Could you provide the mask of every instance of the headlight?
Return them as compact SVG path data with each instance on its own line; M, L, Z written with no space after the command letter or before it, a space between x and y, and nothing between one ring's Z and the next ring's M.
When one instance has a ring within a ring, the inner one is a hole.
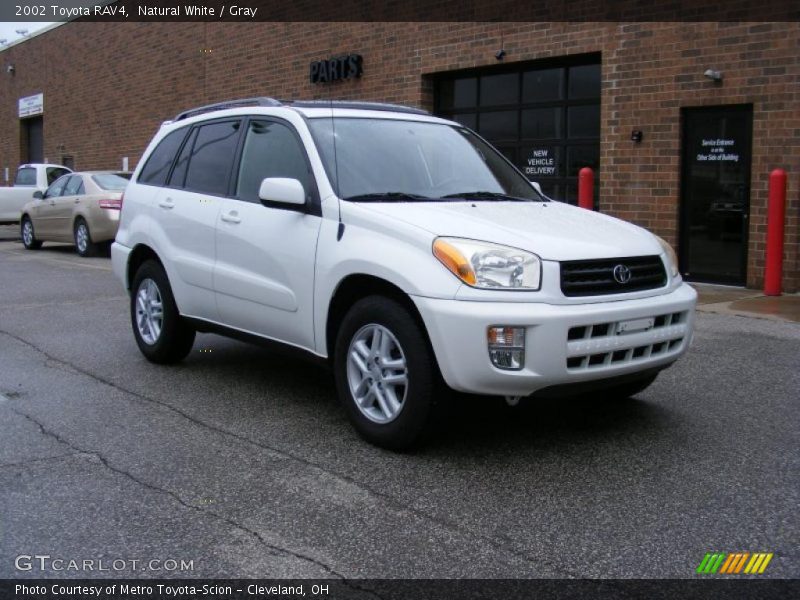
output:
M474 287L486 289L503 289L536 290L540 289L541 269L541 262L538 256L526 251L505 246L459 238L443 238L435 239L433 246L433 253L444 266L463 282Z
M673 279L679 275L677 256L673 248L665 240L658 236L655 236L661 245L667 257L667 266Z

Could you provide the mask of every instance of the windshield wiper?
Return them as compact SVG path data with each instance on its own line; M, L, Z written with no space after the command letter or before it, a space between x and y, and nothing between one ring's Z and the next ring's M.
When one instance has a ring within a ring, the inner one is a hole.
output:
M536 201L535 199L515 197L507 194L487 191L471 191L469 192L455 193L442 196L443 199L460 198L470 200L493 199L499 199L513 201L520 201L525 202Z
M371 193L355 195L344 198L347 201L363 201L386 202L419 201L428 201L433 199L427 196L426 196L402 192L384 192L382 193Z

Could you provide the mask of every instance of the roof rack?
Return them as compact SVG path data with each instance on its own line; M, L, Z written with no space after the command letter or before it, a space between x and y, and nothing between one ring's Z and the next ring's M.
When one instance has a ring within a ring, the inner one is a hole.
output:
M177 121L209 112L233 108L253 106L260 106L275 107L284 105L279 101L269 97L256 97L254 98L240 99L220 102L194 108L182 112L177 115L173 121Z
M336 100L299 100L297 101L285 101L285 103L298 108L330 108L372 110L397 112L413 114L430 115L429 111L397 104L362 101Z
M225 101L189 109L178 114L172 122L181 120L202 114L219 110L253 106L272 107L289 106L297 108L332 108L386 111L424 115L431 114L424 110L397 104L361 101L331 100L286 100L282 101L269 97L256 97L251 98Z

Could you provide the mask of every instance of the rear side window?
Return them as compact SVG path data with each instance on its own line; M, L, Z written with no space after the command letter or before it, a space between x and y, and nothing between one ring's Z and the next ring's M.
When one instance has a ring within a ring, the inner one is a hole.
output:
M83 186L82 176L74 175L69 178L67 183L64 188L62 195L67 196L78 195L82 194Z
M310 191L309 170L303 149L295 134L288 126L277 122L254 120L250 122L243 150L236 190L236 198L259 203L258 195L262 179L270 177L280 177L297 179L302 183L307 197Z
M183 188L185 182L190 156L194 146L194 141L197 136L198 129L195 127L183 147L170 177L169 183L169 187Z
M167 135L156 147L150 155L138 179L138 182L151 185L162 186L165 184L171 166L183 140L187 132L187 128L182 128Z
M55 181L62 176L72 172L66 169L54 167L49 167L46 169L48 185L52 184Z
M36 168L23 168L18 170L14 185L21 186L36 186Z
M188 190L214 195L227 195L229 180L238 142L241 125L241 121L225 121L211 123L199 127L193 145L186 174L184 187Z

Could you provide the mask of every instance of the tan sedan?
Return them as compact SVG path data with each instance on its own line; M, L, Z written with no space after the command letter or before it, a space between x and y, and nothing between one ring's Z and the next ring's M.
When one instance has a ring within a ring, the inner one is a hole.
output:
M119 217L122 204L122 194L128 182L126 178L113 172L90 172L70 173L59 178L44 192L35 192L33 200L23 206L21 218L21 238L26 249L38 249L46 241L74 243L80 256L90 256L95 254L101 245L114 239L119 225Z

